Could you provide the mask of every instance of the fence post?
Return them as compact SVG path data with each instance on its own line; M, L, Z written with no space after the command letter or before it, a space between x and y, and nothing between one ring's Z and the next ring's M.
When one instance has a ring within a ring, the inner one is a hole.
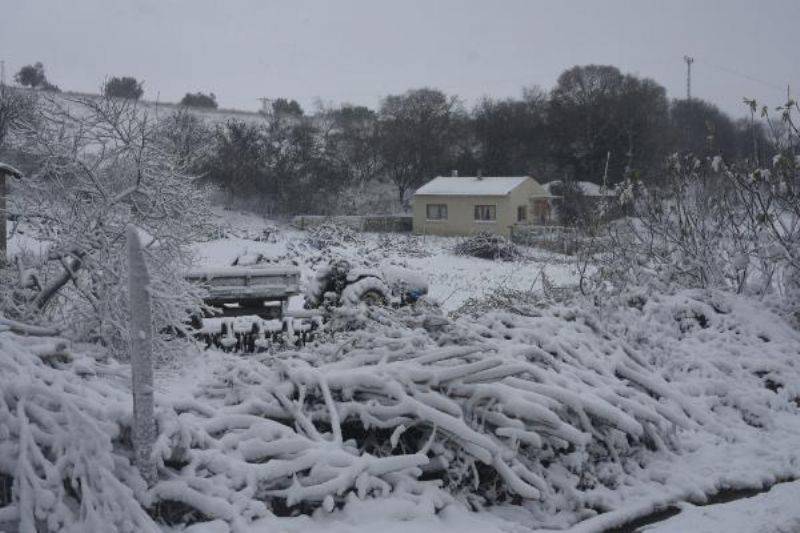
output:
M155 441L156 431L154 416L154 395L152 357L152 324L149 288L150 279L139 236L135 226L129 225L127 229L128 268L129 287L128 294L130 312L130 350L133 404L133 420L132 435L135 463L148 485L152 486L158 478L151 451Z

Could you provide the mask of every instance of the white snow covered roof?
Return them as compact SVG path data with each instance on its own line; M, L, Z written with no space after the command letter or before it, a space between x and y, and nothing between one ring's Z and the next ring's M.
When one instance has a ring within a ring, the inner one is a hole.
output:
M416 190L415 195L458 195L471 196L475 195L490 196L504 196L530 178L528 176L512 177L447 177L439 176Z

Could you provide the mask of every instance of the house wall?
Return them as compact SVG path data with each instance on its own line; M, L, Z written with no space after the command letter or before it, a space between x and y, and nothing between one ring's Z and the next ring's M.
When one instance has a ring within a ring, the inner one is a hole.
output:
M528 179L510 192L509 201L511 205L511 214L512 218L510 224L530 225L541 224L536 215L534 200L541 197L548 196L547 192L536 180ZM525 205L527 213L527 217L525 221L517 222L517 208Z
M415 195L413 203L413 229L415 234L427 234L451 236L475 234L481 232L490 232L510 236L509 199L505 196L477 196ZM496 205L496 221L474 221L474 205ZM448 218L444 220L427 220L425 207L429 204L446 204L448 208Z
M524 205L527 209L527 220L521 224L535 224L530 207L530 196L546 195L546 192L535 180L531 179L525 181L505 196L459 195L415 195L413 203L413 229L415 234L429 234L450 236L469 235L481 232L489 232L511 237L511 226L517 223L517 208ZM474 221L474 209L475 205L496 205L496 221ZM447 204L449 217L445 220L427 220L425 207L429 204Z

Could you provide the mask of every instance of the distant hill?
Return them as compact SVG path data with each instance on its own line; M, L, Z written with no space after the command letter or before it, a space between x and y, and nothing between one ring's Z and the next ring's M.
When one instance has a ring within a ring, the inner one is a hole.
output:
M210 123L223 123L229 120L234 119L250 122L257 122L263 120L263 115L256 111L250 111L235 109L218 109L181 106L177 103L141 99L137 102L151 112L169 114L178 109L184 107ZM18 90L34 92L57 101L62 100L65 104L71 99L87 98L94 99L103 98L99 94L74 91L48 92L36 91L32 89L14 87Z

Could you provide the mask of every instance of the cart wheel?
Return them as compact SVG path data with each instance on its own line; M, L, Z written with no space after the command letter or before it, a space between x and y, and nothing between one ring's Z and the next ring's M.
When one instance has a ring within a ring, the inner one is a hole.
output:
M359 280L349 285L342 290L341 300L343 304L347 305L356 306L360 303L364 303L369 306L381 306L385 305L389 302L390 290L386 284L378 278L374 277L368 277Z

